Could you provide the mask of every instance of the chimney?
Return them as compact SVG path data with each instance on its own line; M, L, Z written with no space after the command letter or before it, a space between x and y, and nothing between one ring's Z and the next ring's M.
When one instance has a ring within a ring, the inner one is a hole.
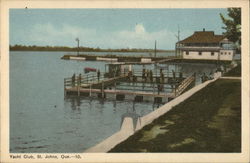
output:
M205 28L203 28L203 32L205 32Z

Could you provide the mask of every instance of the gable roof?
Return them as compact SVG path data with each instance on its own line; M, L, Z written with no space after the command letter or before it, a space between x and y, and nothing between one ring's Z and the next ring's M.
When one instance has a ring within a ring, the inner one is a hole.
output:
M190 36L185 39L178 42L179 43L183 43L181 44L186 43L218 43L224 39L226 37L222 35L214 35L214 32L212 31L197 31L195 32L194 33L194 34Z

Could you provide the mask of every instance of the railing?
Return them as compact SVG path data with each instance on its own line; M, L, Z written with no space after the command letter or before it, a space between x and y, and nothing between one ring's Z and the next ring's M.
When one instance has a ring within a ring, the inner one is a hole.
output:
M111 78L105 78L103 73L100 74L99 79L96 73L81 75L75 75L70 78L65 78L64 80L64 84L65 96L67 92L66 89L73 89L73 91L77 91L79 96L80 89L84 88L88 88L90 91L90 95L91 93L91 89L99 87L103 93L105 87L110 85L110 83L114 86L113 89L116 89L118 86L120 90L146 91L145 92L149 91L153 92L153 94L159 93L163 93L167 95L168 93L172 93L171 89L176 91L174 92L182 92L180 85L176 90L176 87L184 77L183 77L181 72L178 72L179 80L178 77L173 74L178 74L175 72L163 72L164 76L164 78L166 78L170 77L171 79L170 83L166 82L165 83L161 76L160 78L160 72L153 76L154 78L159 77L159 81L156 79L150 82L144 82L140 83L143 84L139 86L138 87L136 82L131 82L127 83L125 80L126 85L116 85L117 82L121 82L120 78L121 79L128 76L129 75L125 73L124 75L118 76ZM136 75L137 76L142 77L142 71L133 71L132 75ZM186 78L184 81L188 81ZM165 84L169 84L170 85L165 85ZM184 88L186 88L185 85Z
M235 50L235 48L233 47L218 47L220 46L214 47L200 46L201 47L197 46L184 46L182 47L178 47L178 49L185 50Z
M193 75L183 80L179 86L174 90L175 96L178 96L183 93L190 84L195 81L195 74L193 74Z
M166 77L174 77L176 78L181 77L185 77L182 72L172 72L167 70L163 70L163 72L162 72L165 78ZM143 76L143 71L141 70L133 70L132 72L132 76L133 75L141 77ZM156 73L155 70L152 70L153 75L154 79L156 77L160 77L161 75L160 70L156 70L158 71ZM147 76L147 73L145 73L145 76Z
M75 76L73 76L70 78L65 78L64 81L64 85L65 89L67 87L73 87L80 86L80 87L84 85L82 84L89 84L97 82L102 80L106 78L104 78L104 73L100 73L99 80L97 74L93 74L81 75L80 74Z

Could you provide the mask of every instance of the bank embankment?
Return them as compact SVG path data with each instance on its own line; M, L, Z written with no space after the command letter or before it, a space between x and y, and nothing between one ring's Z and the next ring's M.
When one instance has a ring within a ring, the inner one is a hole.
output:
M196 93L186 100L179 104L162 116L156 119L151 124L147 125L126 140L119 144L108 152L240 152L241 150L241 80L235 79L236 80L219 79Z

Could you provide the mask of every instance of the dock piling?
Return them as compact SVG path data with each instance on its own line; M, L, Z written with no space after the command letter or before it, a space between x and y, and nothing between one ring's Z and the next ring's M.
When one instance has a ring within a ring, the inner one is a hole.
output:
M104 82L102 82L102 86L101 90L102 98L104 98Z
M91 97L92 95L92 85L90 84L89 96Z
M77 85L77 92L79 97L80 95L80 90L79 86L80 82L79 84L79 80L78 78Z

